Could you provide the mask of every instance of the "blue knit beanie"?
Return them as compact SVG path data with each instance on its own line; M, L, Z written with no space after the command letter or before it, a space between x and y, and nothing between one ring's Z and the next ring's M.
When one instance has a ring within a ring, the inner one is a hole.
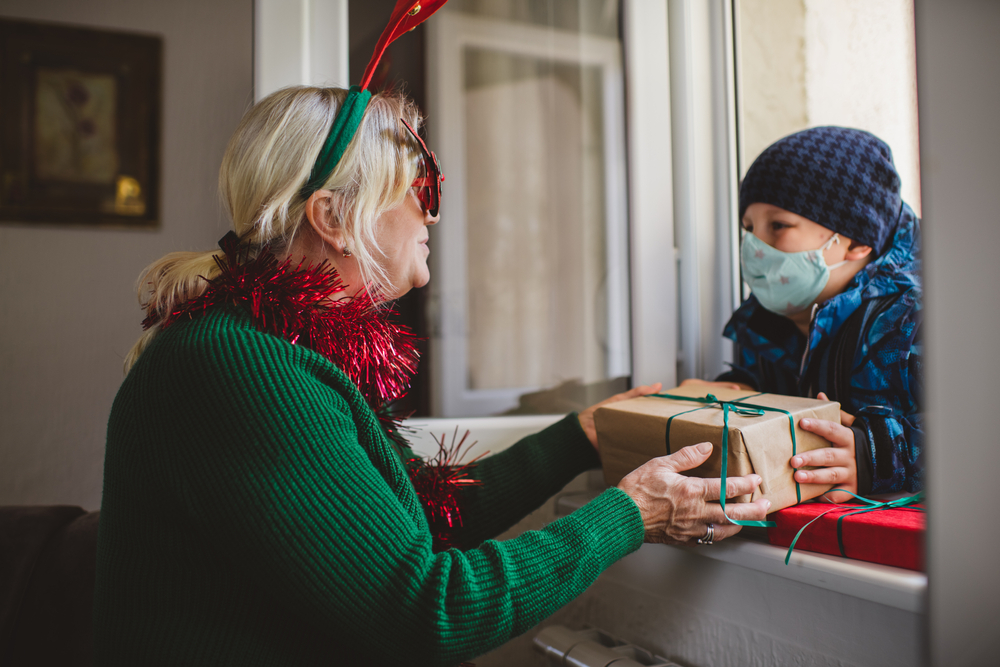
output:
M871 246L879 256L891 243L901 211L900 179L893 163L891 151L887 144L870 133L861 130L832 126L807 129L782 138L766 149L751 165L740 189L739 220L751 203L767 203L800 215L861 244Z

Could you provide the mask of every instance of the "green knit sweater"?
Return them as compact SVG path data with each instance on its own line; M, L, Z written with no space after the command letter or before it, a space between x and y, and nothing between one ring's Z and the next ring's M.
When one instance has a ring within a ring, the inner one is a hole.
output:
M475 470L484 485L469 491L464 508L463 548L434 553L426 519L398 455L359 392L339 369L315 352L254 329L248 318L235 309L218 308L196 320L177 323L156 338L122 383L109 420L95 600L95 642L98 665L452 665L485 652L527 630L586 589L606 567L642 544L643 530L639 510L623 491L611 488L574 514L508 541L484 541L514 524L579 473L598 462L574 415L480 463Z

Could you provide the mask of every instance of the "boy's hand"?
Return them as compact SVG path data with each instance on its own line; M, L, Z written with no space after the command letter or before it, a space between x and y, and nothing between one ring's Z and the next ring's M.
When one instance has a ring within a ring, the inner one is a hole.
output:
M741 383L727 382L716 382L708 381L696 378L689 378L681 382L680 386L703 386L709 388L722 388L740 390L739 389L753 391L753 388L747 385Z
M840 412L841 420L841 424L847 427L851 427L855 420L854 416L842 410ZM829 401L829 399L824 392L818 392L817 399L825 401Z
M803 419L798 423L803 429L820 436L830 442L832 447L808 451L792 457L789 461L794 469L803 466L818 466L816 470L797 470L794 474L795 480L801 483L834 484L841 488L856 494L858 490L857 469L855 451L854 432L848 427L854 422L854 416L842 411L841 416L842 424L825 420ZM847 494L832 491L825 494L832 502L844 502L853 498ZM817 397L821 400L828 400L824 393L820 393Z

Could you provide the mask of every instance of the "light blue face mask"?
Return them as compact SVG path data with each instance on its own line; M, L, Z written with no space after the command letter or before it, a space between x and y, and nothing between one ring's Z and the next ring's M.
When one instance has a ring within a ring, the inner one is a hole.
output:
M797 252L785 252L778 250L763 242L752 233L746 232L741 247L741 261L743 277L762 306L768 310L781 315L790 315L801 311L813 304L828 282L831 270L848 263L844 261L831 266L827 265L822 253L834 243L841 243L837 233L819 249Z

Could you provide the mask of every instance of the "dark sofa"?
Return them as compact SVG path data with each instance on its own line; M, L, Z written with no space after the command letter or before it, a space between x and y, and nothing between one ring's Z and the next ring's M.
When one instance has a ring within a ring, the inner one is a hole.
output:
M88 667L92 665L92 607L96 566L96 549L99 512L89 512L74 506L0 506L0 665L7 667Z

